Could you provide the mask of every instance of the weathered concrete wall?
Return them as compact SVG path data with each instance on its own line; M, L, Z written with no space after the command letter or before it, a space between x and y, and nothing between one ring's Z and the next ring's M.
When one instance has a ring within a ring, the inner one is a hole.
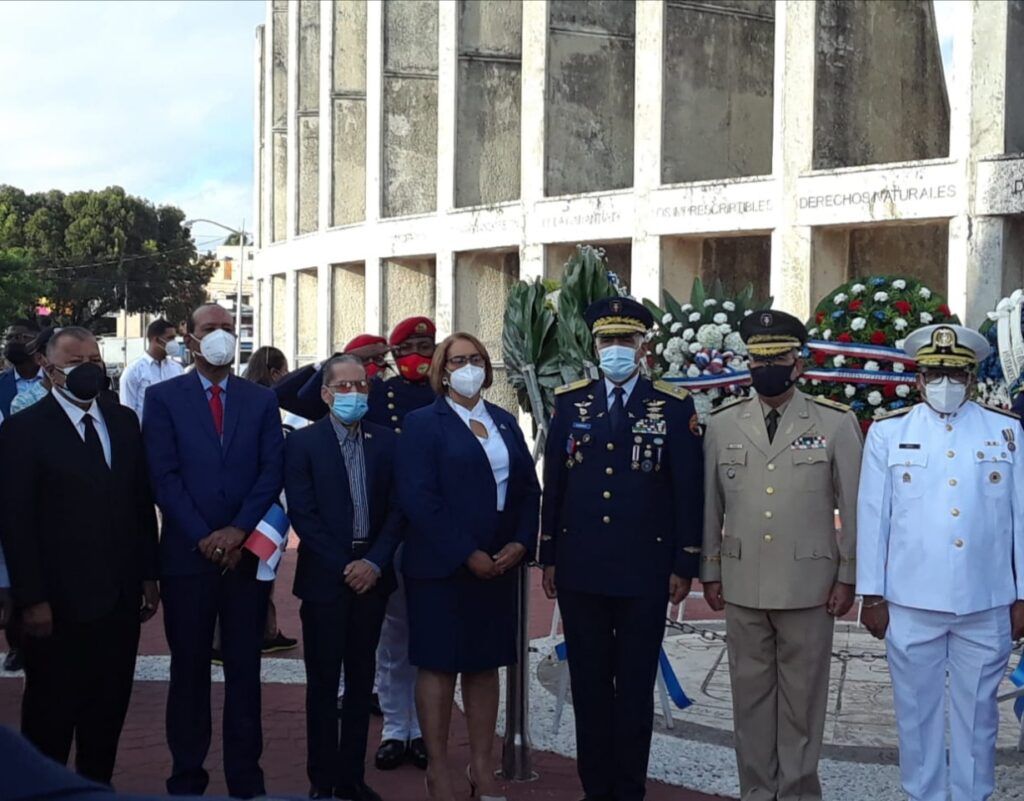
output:
M848 280L858 277L880 274L898 275L916 278L924 282L933 290L945 295L947 291L948 239L948 224L942 223L910 226L888 226L856 229L850 230Z
M386 217L432 212L436 209L437 157L438 0L385 0L384 10L383 129L382 214Z
M662 269L662 289L667 290L682 304L689 301L694 279L699 276L709 292L716 280L721 280L727 294L733 295L753 283L756 298L766 298L769 294L771 247L771 237L767 235L723 237L664 237L661 245Z
M635 4L616 0L551 0L549 21L547 105L545 139L545 190L549 196L631 187L633 181Z
M272 316L272 340L269 344L284 350L287 326L286 311L286 278L284 274L272 275L270 284Z
M288 55L288 0L274 0L272 8L273 21L272 38L270 45L272 63L270 112L273 131L270 144L272 164L271 205L272 224L270 234L271 241L278 241L287 238L286 211L287 150L287 77Z
M435 310L436 264L434 257L415 259L387 260L382 263L383 285L382 299L383 307L382 321L384 330L389 331L401 320L411 316L424 315L433 318Z
M332 323L331 327L332 353L342 351L347 342L357 335L366 332L365 325L365 264L359 263L336 264L332 266Z
M942 157L949 155L949 108L933 11L929 0L818 0L816 16L816 47L814 117L814 168L819 169Z
M320 64L320 0L299 0L297 123L298 127L297 194L297 234L309 233L319 228L319 86Z
M1024 0L1009 0L1008 7L1006 78L1007 91L1005 97L1006 153L1024 153Z
M668 183L771 174L772 141L774 44L774 3L770 0L704 0L681 2L668 0L665 9L665 41L662 130L662 181Z
M318 317L317 298L318 278L316 270L302 270L297 272L296 298L297 296L296 326L297 366L302 366L316 360L317 354L317 327Z
M334 43L332 85L333 128L332 189L332 210L331 225L343 225L359 222L365 219L366 155L366 47L367 41L366 0L347 0L334 3Z
M456 206L471 206L518 199L520 191L520 137L522 4L520 0L460 0L455 193Z
M612 242L592 241L587 243L596 248L603 248L609 268L616 273L627 287L631 287L632 269L632 246L630 242ZM565 263L575 254L576 244L559 243L545 246L545 277L557 280L561 280Z
M458 254L455 269L455 304L454 315L455 329L467 331L477 336L485 344L493 360L500 360L503 328L503 314L509 290L519 278L519 255L517 251L480 251Z

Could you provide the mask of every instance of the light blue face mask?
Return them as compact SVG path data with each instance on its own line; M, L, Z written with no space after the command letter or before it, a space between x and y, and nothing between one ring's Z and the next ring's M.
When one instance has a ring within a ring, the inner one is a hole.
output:
M368 394L353 392L345 393L335 392L332 404L332 413L347 425L351 425L362 419L368 410Z
M636 350L627 346L617 345L611 345L599 351L599 364L604 375L613 382L622 382L629 378L637 368Z

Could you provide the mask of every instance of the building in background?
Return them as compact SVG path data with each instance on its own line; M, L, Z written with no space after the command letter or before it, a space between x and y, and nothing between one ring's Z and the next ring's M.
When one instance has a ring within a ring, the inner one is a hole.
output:
M475 331L499 359L505 292L517 279L556 275L576 243L600 244L635 296L657 298L663 288L685 300L695 275L737 288L750 281L781 308L804 317L823 294L848 278L882 271L918 276L945 290L952 308L976 325L1006 291L1024 280L1024 0L957 3L952 78L944 75L932 3L927 0L718 0L590 2L583 0L343 0L268 0L266 24L257 28L255 55L255 290L258 344L274 344L300 365L324 357L360 331L383 332L408 314L432 314L442 335L458 328ZM512 403L500 380L493 392Z

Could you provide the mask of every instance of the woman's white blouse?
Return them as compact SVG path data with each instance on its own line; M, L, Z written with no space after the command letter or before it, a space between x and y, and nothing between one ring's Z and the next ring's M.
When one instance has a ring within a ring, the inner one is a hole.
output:
M448 398L447 402L472 432L471 421L475 420L484 426L488 434L486 438L476 437L484 451L489 462L497 489L497 511L504 511L510 471L510 459L508 449L495 423L481 398L473 409L469 410Z

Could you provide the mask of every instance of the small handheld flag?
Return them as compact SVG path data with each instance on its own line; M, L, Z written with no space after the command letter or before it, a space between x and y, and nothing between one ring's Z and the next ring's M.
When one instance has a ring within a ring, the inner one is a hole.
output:
M1024 653L1022 653L1020 662L1017 667L1010 676L1010 681L1018 688L1024 687ZM1014 710L1019 721L1024 713L1024 695L1015 699Z
M274 503L241 547L257 556L259 560L256 578L261 581L271 581L275 579L278 567L287 542L287 537L291 522L280 505Z

